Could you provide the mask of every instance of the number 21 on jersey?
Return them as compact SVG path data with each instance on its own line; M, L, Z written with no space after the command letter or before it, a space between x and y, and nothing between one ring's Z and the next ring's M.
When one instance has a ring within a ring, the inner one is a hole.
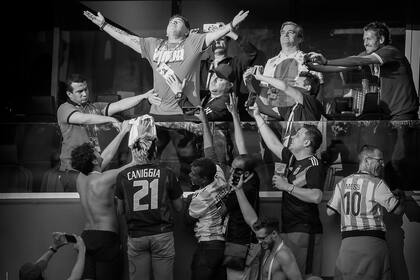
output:
M134 193L133 198L133 211L140 211L156 209L158 208L158 187L159 179L155 179L149 183L149 180L138 180L133 182L133 187L142 187ZM141 204L140 201L142 200L149 203Z

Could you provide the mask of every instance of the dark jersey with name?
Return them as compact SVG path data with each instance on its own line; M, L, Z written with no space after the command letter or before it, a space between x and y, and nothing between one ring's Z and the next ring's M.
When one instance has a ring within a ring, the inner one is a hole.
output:
M322 225L319 216L318 204L305 202L287 192L283 192L282 207L282 231L287 233L294 232L317 233L322 233ZM293 183L296 188L318 189L323 190L325 175L325 170L320 162L314 155L298 161L293 154L285 147L282 152L282 158L285 163L287 163L286 176L289 183Z
M179 198L182 194L182 190L174 173L169 169L158 164L151 164L137 165L126 169L120 172L117 177L116 188L116 197L124 201L125 214L128 227L128 234L132 237L139 237L173 231L173 217L171 211L171 201Z

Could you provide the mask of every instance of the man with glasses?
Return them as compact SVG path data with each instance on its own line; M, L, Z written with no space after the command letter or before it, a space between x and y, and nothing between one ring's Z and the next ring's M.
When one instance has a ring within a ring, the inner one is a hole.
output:
M235 190L236 194L244 219L254 232L259 243L264 251L264 254L260 264L259 277L258 279L266 280L275 279L291 279L293 280L302 279L302 276L300 272L294 256L291 250L287 246L280 235L278 219L272 218L265 218L259 219L255 211L249 202L242 187L244 182L244 178L242 174L236 187L233 183L233 177L231 176L229 183Z
M340 279L392 279L388 248L385 239L385 226L383 220L383 207L389 212L398 215L402 214L403 210L402 200L393 194L384 181L380 177L384 168L383 153L376 146L364 145L359 154L359 171L341 180L336 186L332 197L327 205L327 215L339 214L341 218L341 224L342 242L336 264L336 276Z

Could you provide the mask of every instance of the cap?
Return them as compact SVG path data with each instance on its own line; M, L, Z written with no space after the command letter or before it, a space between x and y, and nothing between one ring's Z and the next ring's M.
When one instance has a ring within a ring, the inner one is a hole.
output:
M40 265L36 263L24 263L19 270L19 279L22 280L42 280L42 269Z
M214 71L218 77L229 81L230 82L234 82L235 80L235 76L233 70L233 69L230 65L226 64L219 64L214 70Z

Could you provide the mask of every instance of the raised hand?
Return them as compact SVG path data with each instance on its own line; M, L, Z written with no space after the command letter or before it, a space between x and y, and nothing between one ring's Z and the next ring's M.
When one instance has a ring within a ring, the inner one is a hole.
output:
M250 82L251 82L253 75L253 67L248 68L245 72L244 71L243 78L245 85Z
M248 16L249 12L248 10L244 12L242 9L233 19L232 22L232 27L235 28Z
M147 99L148 99L149 103L154 105L159 106L161 105L162 100L158 95L158 94L154 92L154 89L152 89L145 93L144 94Z
M88 11L84 11L83 14L90 20L95 24L98 26L104 25L105 19L99 11L96 16L90 12Z
M52 233L53 241L53 247L55 247L57 249L68 243L65 237L65 233L61 232L54 232Z
M169 86L175 95L181 93L182 93L186 83L186 79L185 79L181 82L178 77L174 74L171 73L167 75L166 74L165 79L166 81Z
M327 60L322 54L314 52L309 52L311 53L306 54L304 58L307 64L308 63L317 63L323 65L325 65L327 61Z
M123 133L124 134L128 132L129 131L130 131L132 124L129 123L129 120L126 120L121 123L121 128L120 133Z
M230 93L229 96L229 103L226 103L227 110L232 114L232 115L237 113L238 112L237 107L238 102L238 98L235 93Z

